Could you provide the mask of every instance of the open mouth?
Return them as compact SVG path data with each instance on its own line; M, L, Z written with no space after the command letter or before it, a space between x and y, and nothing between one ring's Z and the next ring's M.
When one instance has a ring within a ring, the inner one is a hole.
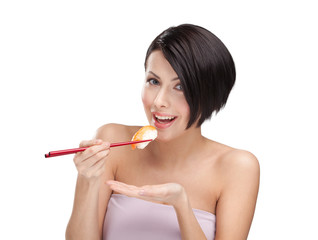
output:
M164 125L170 125L170 123L171 123L178 117L172 116L160 116L156 114L152 115L154 116L154 120L161 125L161 124Z

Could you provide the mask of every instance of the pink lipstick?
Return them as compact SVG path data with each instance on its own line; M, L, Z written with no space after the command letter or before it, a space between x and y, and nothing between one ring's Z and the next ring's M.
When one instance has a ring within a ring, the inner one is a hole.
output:
M164 129L170 127L174 122L176 120L177 116L172 115L163 113L154 112L153 114L154 124L157 127L155 128Z

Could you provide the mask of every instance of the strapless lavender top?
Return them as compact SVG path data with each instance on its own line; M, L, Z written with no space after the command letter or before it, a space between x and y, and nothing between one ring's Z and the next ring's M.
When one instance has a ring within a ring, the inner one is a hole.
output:
M155 203L125 196L121 194L112 194L108 204L103 230L103 240L176 240L181 238L177 217L174 209L172 206ZM192 209L200 225L208 240L213 240L215 235L215 226L216 218L214 214L202 210Z

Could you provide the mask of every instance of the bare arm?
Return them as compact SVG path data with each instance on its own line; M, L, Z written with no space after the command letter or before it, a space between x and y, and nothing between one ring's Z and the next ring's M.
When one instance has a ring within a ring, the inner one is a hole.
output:
M84 141L79 145L82 147L86 147L90 146L88 149L81 153L77 153L73 159L78 171L78 175L72 214L66 230L66 240L77 239L77 240L84 239L100 239L98 224L98 206L99 192L101 181L101 177L105 170L105 164L106 158L109 152L109 143L104 143L100 140L93 140L89 141Z
M111 141L112 134L117 131L111 123L98 129L95 139L90 141L83 141L80 146L90 146L95 145L82 153L77 154L74 159L74 161L78 171L78 177L76 187L73 209L66 231L66 239L70 240L74 239L79 240L83 239L98 240L102 239L103 225L105 215L108 202L111 194L111 189L104 183L108 180L114 179L114 174L112 160L114 156L108 155L109 151L109 143L103 142L103 140L107 140Z
M221 194L217 204L216 213L216 220L217 224L215 240L245 240L247 238L253 217L258 193L259 183L259 177L260 173L259 164L255 156L248 152L237 150L230 153L225 157L220 170L222 172L224 185L223 184Z
M98 213L97 205L98 207L98 198L99 182L87 182L87 180L80 176L78 176L75 195L73 209L72 214L67 227L66 234L66 240L77 239L100 239L99 234L97 221L98 221L97 215Z
M174 208L176 212L177 217L180 229L182 240L189 240L193 239L202 240L206 240L206 237L199 224L193 212L193 210L186 195L187 194L181 194L184 196L178 202L178 204L175 204Z

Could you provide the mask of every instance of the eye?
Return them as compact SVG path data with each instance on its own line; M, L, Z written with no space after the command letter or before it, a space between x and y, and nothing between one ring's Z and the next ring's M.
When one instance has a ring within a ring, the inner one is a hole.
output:
M178 90L183 91L182 85L180 84L178 84L174 87Z
M148 79L147 82L151 85L159 85L159 81L155 79L151 78L153 79Z

